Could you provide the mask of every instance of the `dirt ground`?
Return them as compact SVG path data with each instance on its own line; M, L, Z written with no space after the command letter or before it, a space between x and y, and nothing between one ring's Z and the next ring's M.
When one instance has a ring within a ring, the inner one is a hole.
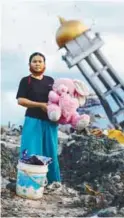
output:
M25 199L20 197L15 194L15 190L13 187L13 190L11 189L2 188L2 217L83 217L87 215L87 208L84 208L81 204L79 200L81 196L79 198L78 192L74 190L66 187L64 185L58 189L50 190L45 189L44 192L43 198L39 200L35 200Z

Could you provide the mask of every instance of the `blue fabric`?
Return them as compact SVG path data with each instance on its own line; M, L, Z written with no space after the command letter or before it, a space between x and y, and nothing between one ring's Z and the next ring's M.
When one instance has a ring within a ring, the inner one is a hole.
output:
M28 151L28 155L36 154L37 155L42 155L47 157L51 157L53 161L51 162L53 163L49 164L49 170L47 175L49 184L55 181L61 182L60 181L60 172L58 160L58 125L55 123L49 121L43 120L38 119L29 117L25 117L24 125L23 126L21 142L20 153L20 158L22 157L22 153L26 148Z

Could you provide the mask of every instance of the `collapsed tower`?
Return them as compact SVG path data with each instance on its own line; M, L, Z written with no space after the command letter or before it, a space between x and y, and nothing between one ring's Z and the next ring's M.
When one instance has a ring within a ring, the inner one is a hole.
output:
M91 30L87 28L84 24L79 21L73 20L67 21L62 18L60 18L61 25L58 30L56 34L56 40L59 47L62 48L64 47L67 51L65 56L62 57L66 64L70 68L76 65L82 74L88 82L99 98L104 109L110 121L117 129L119 128L124 129L124 81L120 78L115 70L105 57L100 49L104 43L103 41L98 33L93 34Z

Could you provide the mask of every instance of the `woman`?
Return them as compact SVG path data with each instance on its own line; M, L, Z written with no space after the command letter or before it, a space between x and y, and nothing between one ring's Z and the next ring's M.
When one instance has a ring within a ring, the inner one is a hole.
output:
M25 116L25 120L22 132L21 144L20 153L20 157L22 157L22 153L25 149L28 150L28 154L31 155L33 154L46 156L51 157L53 161L49 166L48 179L49 184L55 181L60 182L60 173L58 160L57 149L58 140L57 133L57 124L49 120L47 114L47 104L49 91L51 91L54 80L52 77L46 76L44 75L45 67L46 67L45 60L45 56L38 52L31 54L29 60L29 64L31 75L23 78L20 83L16 98L18 99L18 104L27 108Z

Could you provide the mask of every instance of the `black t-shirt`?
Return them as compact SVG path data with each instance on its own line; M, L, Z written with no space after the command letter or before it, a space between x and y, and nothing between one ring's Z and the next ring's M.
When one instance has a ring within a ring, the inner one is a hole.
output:
M17 99L21 97L24 98L26 98L32 101L38 102L42 102L47 103L48 101L48 95L50 90L52 90L52 86L54 82L54 79L51 77L47 76L43 76L43 79L41 80L39 80L30 76L28 76L21 79L18 90L16 97ZM44 120L48 120L47 112L46 114L41 108L37 108L33 107L35 108L27 108L25 115L26 116L27 116Z

